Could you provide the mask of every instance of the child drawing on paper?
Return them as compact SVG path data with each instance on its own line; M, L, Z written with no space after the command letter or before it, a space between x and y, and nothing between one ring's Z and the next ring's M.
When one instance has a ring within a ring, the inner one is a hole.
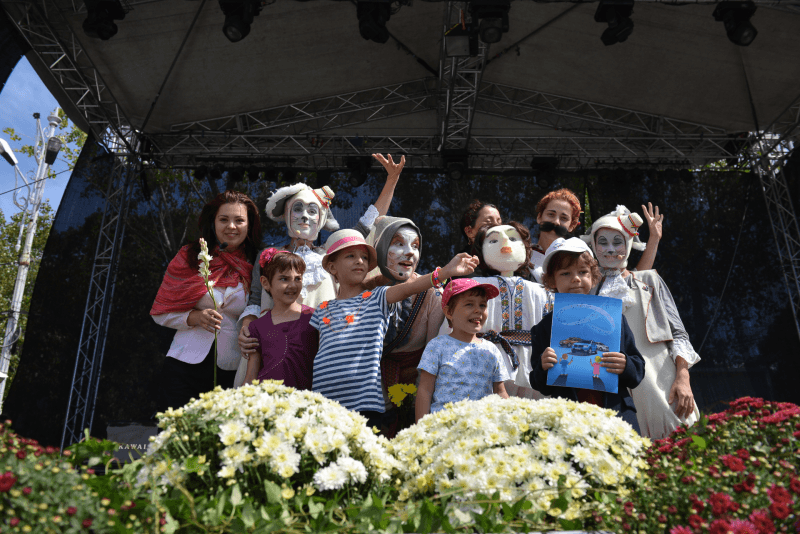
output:
M563 376L566 377L568 373L567 372L567 366L571 364L574 358L570 358L568 362L567 359L569 355L569 353L563 353L562 358L562 359L559 363L561 367L561 371L559 376Z
M600 370L601 356L597 355L592 363L593 374L593 378L597 378L599 379L600 374Z

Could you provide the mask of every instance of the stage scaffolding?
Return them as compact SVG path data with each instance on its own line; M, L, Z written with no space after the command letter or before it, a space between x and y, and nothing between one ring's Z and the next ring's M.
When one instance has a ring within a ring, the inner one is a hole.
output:
M490 47L480 44L478 57L447 58L443 35L456 23L464 2L447 2L444 16L438 75L238 114L173 125L168 133L137 132L70 28L57 2L50 0L18 3L25 6L25 16L15 18L16 26L114 161L95 255L61 447L80 440L82 430L92 424L119 251L125 231L125 216L134 171L146 166L189 168L219 160L302 169L346 169L347 158L380 152L406 155L410 169L445 170L448 157L459 156L466 168L482 172L530 171L533 156L558 158L561 170L608 168L697 168L711 161L748 159L759 176L780 256L795 323L800 338L800 232L785 177L779 173L800 130L800 97L768 129L770 136L749 137L746 133L733 134L716 127L481 80ZM432 136L364 136L338 134L333 130L423 112L436 113L439 133ZM533 136L487 136L473 133L472 128L476 112L553 130L553 134ZM756 1L757 3L797 13L797 2ZM83 2L73 1L73 12L84 9Z

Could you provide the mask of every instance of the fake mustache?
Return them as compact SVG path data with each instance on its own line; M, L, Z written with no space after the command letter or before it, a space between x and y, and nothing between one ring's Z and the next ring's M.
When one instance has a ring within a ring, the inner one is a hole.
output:
M554 232L559 237L566 237L569 233L567 228L549 221L540 224L540 232Z

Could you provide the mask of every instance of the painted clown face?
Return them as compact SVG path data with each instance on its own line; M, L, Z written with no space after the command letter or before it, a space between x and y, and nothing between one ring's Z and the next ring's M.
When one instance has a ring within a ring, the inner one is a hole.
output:
M393 273L398 280L408 280L416 268L420 258L420 237L416 230L410 226L401 226L393 236L387 252L386 265L389 271Z
M492 227L487 233L484 240L482 251L485 262L493 269L498 271L504 276L509 276L526 261L526 249L520 234L514 227L507 225Z
M305 191L294 196L287 204L286 218L287 226L291 237L312 241L316 239L320 230L321 207L316 198L312 199L308 198Z
M620 231L610 228L600 228L595 235L595 250L599 264L602 268L609 269L624 269L627 262L628 251L625 239Z

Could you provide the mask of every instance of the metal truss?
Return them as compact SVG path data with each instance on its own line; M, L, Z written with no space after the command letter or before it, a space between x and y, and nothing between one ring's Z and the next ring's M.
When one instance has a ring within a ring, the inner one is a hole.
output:
M256 111L172 125L171 131L231 131L239 133L261 133L298 135L334 129L434 109L435 105L435 78L425 78L405 82L288 104Z
M83 439L83 430L92 426L105 346L108 323L113 297L120 250L123 239L128 201L131 195L132 173L133 165L128 158L110 153L109 157L113 159L113 167L109 180L105 206L93 264L79 343L61 442L62 449Z
M488 52L488 46L480 40L477 57L448 57L446 47L446 35L455 27L461 24L468 12L469 3L465 2L447 2L445 10L441 43L439 67L438 129L440 137L440 151L455 152L467 152L472 124L475 112L475 104Z
M751 147L751 165L759 176L778 254L798 337L800 340L800 227L790 194L788 184L782 170L790 155L797 148L781 143L770 152L773 145L769 136L758 136Z
M122 140L127 147L127 151L132 152L126 133L130 130L130 122L119 105L63 16L55 2L47 2L42 4L47 11L35 3L14 3L24 10L21 17L11 16L12 21L31 46L33 52L47 68L96 136L110 151L114 147L110 144Z
M336 135L300 136L248 135L223 132L204 132L197 134L160 134L153 137L161 152L153 157L162 165L177 167L194 166L202 162L234 160L303 168L346 168L345 159L350 156L378 152L405 153L408 167L440 169L442 165L439 149L439 136L373 136L365 137ZM555 156L561 159L560 169L575 169L607 165L667 166L692 168L704 163L737 156L733 148L726 148L727 136L685 136L677 139L652 136L622 138L614 137L568 135L560 136L523 137L470 136L468 168L480 170L529 169L532 156Z

